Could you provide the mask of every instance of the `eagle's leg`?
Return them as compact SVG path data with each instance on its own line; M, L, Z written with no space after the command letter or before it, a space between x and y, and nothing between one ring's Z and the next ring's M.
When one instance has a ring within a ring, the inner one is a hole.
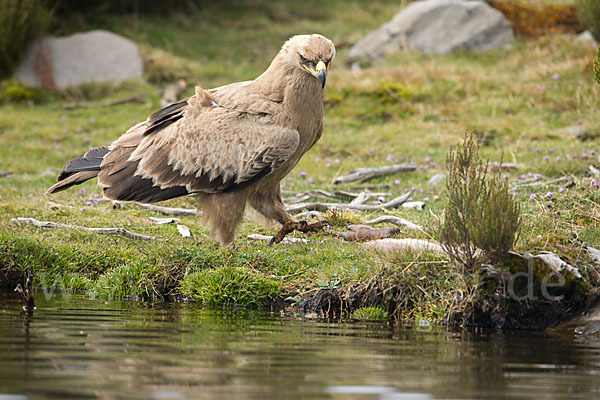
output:
M281 228L271 240L270 244L282 242L286 235L296 230L304 233L311 232L319 232L330 223L325 220L310 224L305 221L296 221L285 209L280 193L278 185L276 188L268 192L257 192L249 197L249 204L264 216L269 219L273 219L282 224Z
M293 220L289 220L284 223L282 227L277 233L270 241L270 245L281 242L287 234L297 230L304 233L313 232L320 232L329 225L329 221L325 220L309 224L304 220L297 222Z
M205 221L211 228L211 235L221 246L233 246L233 240L238 227L242 223L247 194L244 190L236 192L199 195L199 207L203 212L203 217Z

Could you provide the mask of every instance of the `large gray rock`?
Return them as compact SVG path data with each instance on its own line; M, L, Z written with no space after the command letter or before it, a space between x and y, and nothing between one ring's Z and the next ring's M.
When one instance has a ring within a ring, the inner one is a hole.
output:
M349 53L349 60L353 62L364 60L368 61L384 57L391 52L406 48L414 49L429 53L444 54L460 49L466 49L474 51L484 51L505 47L514 42L514 36L512 26L506 17L483 1L441 0L415 1L395 15L393 19L368 35L354 46Z
M30 45L23 60L15 72L15 77L25 84L44 87L48 89L63 89L79 85L86 82L117 82L130 79L141 78L143 71L143 64L136 44L129 40L111 32L98 30L75 34L63 37L47 37L37 40Z

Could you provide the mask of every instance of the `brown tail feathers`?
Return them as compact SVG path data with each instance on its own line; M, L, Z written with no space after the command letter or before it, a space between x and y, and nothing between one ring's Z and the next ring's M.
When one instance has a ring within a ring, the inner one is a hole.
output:
M105 147L94 148L67 163L59 175L57 183L48 189L47 193L55 193L66 189L70 187L84 182L97 176L100 170L101 164L104 157L110 150L105 146Z

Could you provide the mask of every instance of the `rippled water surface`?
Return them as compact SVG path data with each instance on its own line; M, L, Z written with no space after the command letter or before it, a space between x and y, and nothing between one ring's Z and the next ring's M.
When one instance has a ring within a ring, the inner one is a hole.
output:
M578 342L572 338L530 333L451 333L439 328L406 329L382 324L313 322L266 312L235 311L229 312L206 310L194 305L102 301L73 297L55 296L49 301L38 295L38 308L32 316L25 313L13 293L0 295L0 399L243 399L495 399L600 399L600 345L592 341Z

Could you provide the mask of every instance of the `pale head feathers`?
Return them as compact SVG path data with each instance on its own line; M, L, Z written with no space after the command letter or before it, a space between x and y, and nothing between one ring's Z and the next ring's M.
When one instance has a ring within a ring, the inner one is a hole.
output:
M312 34L310 35L300 35L294 36L285 42L276 58L281 58L288 66L306 71L302 66L303 63L309 63L314 66L321 60L328 66L335 56L336 52L333 42L320 34Z

